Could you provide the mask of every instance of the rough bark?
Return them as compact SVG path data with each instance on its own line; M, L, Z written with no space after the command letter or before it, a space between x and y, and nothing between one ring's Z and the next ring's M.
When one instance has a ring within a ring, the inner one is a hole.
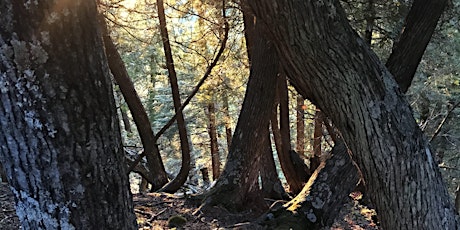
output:
M273 44L266 41L263 37L254 35L260 34L263 29L263 24L255 23L254 29L246 28L250 40L254 41L251 52L251 56L254 63L251 67L246 93L229 152L227 158L227 162L222 172L215 185L206 196L203 202L204 206L221 205L232 211L255 208L255 209L264 208L263 198L259 191L257 180L259 173L259 167L254 167L254 164L258 166L262 151L267 146L259 140L266 133L267 125L269 121L270 109L273 103L276 84L276 78L278 59L273 53Z
M218 144L217 139L217 133L216 124L215 109L214 102L209 102L207 107L208 123L208 131L210 138L211 155L213 180L215 180L219 177L220 173L220 160Z
M164 186L168 181L167 175L164 166L158 147L154 139L154 135L147 113L135 89L134 85L129 76L126 67L111 38L108 32L107 26L102 15L99 18L103 35L104 44L108 61L109 67L117 83L130 110L137 128L144 149L144 153L147 159L148 171L142 176L145 178L152 184L152 190L155 191ZM137 164L130 167L130 171L134 169Z
M297 97L297 104L296 125L296 151L299 155L304 156L305 154L305 131L304 110L304 100L303 96L299 95Z
M16 203L16 210L23 229L137 229L136 219L130 194L119 127L108 66L97 21L97 9L94 1L71 0L65 1L0 1L0 111L0 159L5 169Z
M163 0L157 0L157 6L159 22L160 32L162 39L164 51L166 59L166 65L168 70L172 93L177 125L179 131L180 143L182 154L182 162L180 170L177 176L171 181L166 184L160 191L172 193L176 191L186 182L190 169L190 163L191 159L189 142L184 118L181 107L182 107L181 102L178 83L177 82L177 76L175 70L167 28L163 2Z
M387 61L386 65L389 71L391 72L403 93L407 92L422 57L435 29L438 21L443 12L448 0L415 0L413 3L405 20L405 24L399 38L395 43L393 47L393 51Z
M352 192L358 181L358 176L357 171L351 160L344 142L339 142L334 147L331 154L331 158L324 162L323 161L313 174L304 188L294 199L280 207L272 207L270 211L264 215L265 220L260 224L266 225L268 229L319 229L324 226L330 226L338 214L350 192Z
M269 35L275 44L286 71L292 82L301 93L310 92L321 109L337 126L341 132L364 176L372 200L384 229L454 229L459 227L459 223L456 219L454 208L436 163L433 158L427 142L412 116L412 111L392 76L361 38L352 30L338 1L329 0L320 2L309 1L261 0L250 2L259 20L263 21L270 29Z

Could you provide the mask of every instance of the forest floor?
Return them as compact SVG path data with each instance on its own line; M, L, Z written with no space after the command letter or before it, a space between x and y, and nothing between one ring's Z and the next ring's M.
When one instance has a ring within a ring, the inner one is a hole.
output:
M257 219L259 215L249 212L234 214L230 213L224 209L216 207L206 211L205 213L199 211L199 202L176 195L172 195L163 193L149 193L145 194L135 194L133 198L135 205L135 211L138 219L139 229L175 229L207 229L264 229L261 227L250 222ZM372 221L372 217L376 212L359 204L357 200L350 198L350 202L345 204L339 216L333 226L326 228L336 230L342 229L347 230L376 230L380 228ZM21 229L14 207L14 200L11 191L6 183L0 183L0 230L12 230Z

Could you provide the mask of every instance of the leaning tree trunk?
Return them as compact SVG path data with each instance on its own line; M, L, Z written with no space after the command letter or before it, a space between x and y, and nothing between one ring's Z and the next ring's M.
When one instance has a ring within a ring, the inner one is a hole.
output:
M132 115L138 131L144 150L144 154L147 159L148 171L142 176L152 184L152 190L155 191L165 185L168 181L167 175L161 157L159 150L154 138L154 134L146 111L135 89L134 85L129 76L126 67L111 38L104 18L101 14L99 18L103 35L104 43L109 66L116 82L119 86L124 98L127 103Z
M292 200L281 207L274 206L265 216L265 221L260 224L266 225L269 229L319 229L324 226L328 226L332 225L340 210L343 206L343 203L355 187L359 179L356 168L347 152L347 148L343 142L338 142L331 151L329 160L322 162L310 178L308 182L301 192ZM301 213L304 215L297 215L294 213Z
M402 92L406 93L414 77L417 68L421 60L427 46L436 27L438 21L443 12L448 0L415 0L412 5L410 11L405 19L405 23L403 31L393 47L393 51L387 61L386 65L388 69L392 74L396 80Z
M278 60L273 49L272 44L267 42L263 37L257 36L263 29L263 24L256 23L253 28L247 28L247 39L253 44L251 47L251 59L255 62L251 67L250 76L248 81L246 93L229 152L227 158L227 162L222 172L215 185L210 191L203 202L204 206L221 205L232 211L263 207L263 198L259 193L257 179L259 175L259 167L253 167L258 164L263 151L266 147L265 143L259 140L265 137L266 132L275 91Z
M178 83L174 65L167 27L165 13L164 9L163 0L157 0L157 6L158 14L160 25L160 32L162 39L166 60L166 65L168 70L172 93L174 106L176 115L176 120L179 132L180 142L182 153L182 162L180 170L177 176L171 181L164 186L160 191L173 193L178 190L185 182L189 173L190 169L190 163L191 159L190 153L190 149L186 127L185 121L181 107L181 102Z
M331 118L341 132L364 176L372 202L375 206L383 227L387 229L455 229L459 227L454 208L436 163L433 159L429 146L413 117L411 109L392 76L361 38L352 30L338 1L328 0L319 2L315 1L258 0L249 2L259 19L268 25L270 32L266 34L274 41L288 76L299 91L312 97L326 115Z
M130 194L119 127L109 72L97 20L97 9L94 1L7 1L0 1L0 139L2 143L0 150L0 158L5 169L16 203L16 211L24 229L137 229L136 219Z

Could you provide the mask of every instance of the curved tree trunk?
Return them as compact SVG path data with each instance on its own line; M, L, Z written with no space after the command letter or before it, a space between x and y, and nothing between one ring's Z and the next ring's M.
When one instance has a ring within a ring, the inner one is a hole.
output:
M161 191L166 192L172 193L176 191L186 182L190 169L190 149L186 126L184 118L181 107L181 102L178 83L173 60L166 23L166 19L164 9L163 0L157 0L157 6L158 14L160 25L160 32L162 39L166 60L166 65L168 70L172 93L174 106L176 115L176 120L179 132L180 142L182 153L182 161L181 168L177 176L171 181L162 188L161 187Z
M111 38L108 32L106 23L104 18L101 14L99 18L107 57L109 66L116 82L119 86L125 100L130 110L137 128L142 143L144 148L144 153L147 159L148 169L142 176L148 180L148 182L152 184L152 190L155 191L165 185L168 181L167 175L161 157L158 147L154 138L154 134L147 114L143 105L127 72L126 67ZM136 164L130 167L135 168Z
M270 29L268 34L275 43L286 71L292 82L301 93L311 92L314 100L325 114L329 116L340 130L364 176L372 202L375 206L383 227L387 229L454 229L459 227L454 208L436 163L433 159L429 146L412 116L411 108L405 100L392 76L361 38L352 30L338 1L329 0L320 2L310 1L260 0L249 2L260 20L267 24Z
M254 28L246 28L247 38L252 44L250 53L254 64L252 64L245 97L235 131L230 150L227 157L227 162L222 172L215 185L206 196L203 202L203 206L221 205L231 211L236 211L251 208L265 208L262 196L258 187L257 179L259 175L259 163L263 150L266 149L266 143L260 140L265 137L270 114L270 109L273 103L276 84L276 75L278 68L278 60L273 50L272 43L267 42L263 37L257 36L263 29L263 25L259 23L255 23Z
M138 229L131 199L123 152L119 127L109 72L97 20L97 9L94 1L7 1L0 1L0 114L0 139L2 143L0 150L0 159L5 168L16 203L16 210L23 229Z

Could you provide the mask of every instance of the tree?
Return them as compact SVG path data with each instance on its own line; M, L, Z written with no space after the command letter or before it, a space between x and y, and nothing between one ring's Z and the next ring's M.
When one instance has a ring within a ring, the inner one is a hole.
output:
M441 177L440 173L427 142L412 116L410 107L405 100L392 76L381 62L349 25L338 1L324 1L320 2L271 0L272 1L250 1L254 14L270 28L270 33L266 33L275 44L284 68L292 83L305 97L311 98L334 123L342 134L364 176L369 192L384 229L433 229L437 228L454 229L459 226L453 206Z
M101 14L99 18L100 21L103 38L108 61L109 67L131 112L144 148L144 155L146 155L148 167L148 172L142 176L149 181L148 182L152 184L152 190L155 191L164 186L168 181L164 165L159 152L148 116L129 76L124 63L115 46L109 34L108 29L104 18ZM134 168L136 165L132 164L130 168Z
M268 42L263 37L257 36L264 29L263 24L255 23L254 27L247 28L247 42L251 44L250 56L250 60L254 62L251 66L251 70L245 97L227 158L227 162L222 172L215 185L207 194L203 202L204 206L220 205L232 211L237 211L250 208L265 209L266 206L260 193L258 183L260 159L267 146L266 141L260 141L267 136L270 112L272 107L275 94L278 59L274 53L272 44Z
M171 192L175 192L184 184L187 179L188 174L190 170L190 147L184 118L181 107L182 107L176 73L169 40L164 9L163 0L157 0L157 4L158 14L160 25L160 32L162 39L166 60L166 65L168 70L172 93L173 97L173 101L176 114L176 120L179 132L181 149L182 151L182 163L181 168L177 176L170 182L163 187L160 191Z
M0 158L4 167L16 201L16 209L23 228L30 229L137 229L136 219L130 194L119 128L109 71L97 20L97 10L95 1L1 1L0 6L0 102L0 138L3 144L0 150Z

